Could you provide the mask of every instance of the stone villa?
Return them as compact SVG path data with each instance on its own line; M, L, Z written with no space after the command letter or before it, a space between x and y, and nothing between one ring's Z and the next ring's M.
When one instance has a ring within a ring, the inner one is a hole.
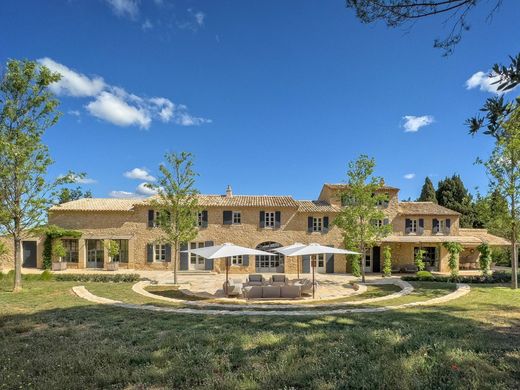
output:
M331 224L341 207L340 193L344 184L324 184L317 200L296 200L291 196L264 196L234 195L229 186L225 195L199 195L199 203L204 210L198 216L199 231L197 238L184 249L191 249L227 242L268 251L297 242L306 243L314 242L342 248L341 232ZM108 257L103 240L118 240L121 252L117 259L121 268L138 269L171 269L171 247L157 242L160 232L156 225L156 214L146 199L81 199L52 207L49 211L49 223L82 232L81 239L63 239L67 252L65 259L69 268L106 268ZM476 248L482 241L494 246L508 246L508 240L489 234L485 229L463 229L459 227L459 213L430 202L399 202L398 197L399 189L385 185L382 189L388 197L388 201L380 205L387 217L378 223L392 225L393 232L378 245L365 253L364 264L366 272L380 272L382 261L381 247L388 245L392 248L393 263L401 265L414 264L414 252L420 247L426 250L426 262L432 270L447 272L448 253L441 243L452 241L461 243L465 249L460 256L460 269L475 269L479 254ZM232 257L230 273L276 272L296 273L297 266L302 273L310 272L310 261L309 257L293 258L280 256ZM206 260L189 252L180 254L179 269L183 271L206 271L223 272L224 260ZM23 241L24 267L42 267L42 237ZM344 255L325 255L317 259L317 271L325 273L344 273L349 271Z

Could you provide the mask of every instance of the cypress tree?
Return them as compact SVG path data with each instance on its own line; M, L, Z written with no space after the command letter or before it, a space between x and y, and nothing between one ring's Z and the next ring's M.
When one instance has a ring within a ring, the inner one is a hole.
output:
M432 182L429 177L426 177L421 192L420 196L417 201L428 202L426 201L431 202L438 203L437 200L435 189Z

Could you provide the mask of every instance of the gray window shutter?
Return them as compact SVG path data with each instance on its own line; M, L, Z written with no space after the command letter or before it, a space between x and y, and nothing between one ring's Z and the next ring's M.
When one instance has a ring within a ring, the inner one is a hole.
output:
M303 256L302 257L302 273L310 273L311 271L311 266L310 255L305 255Z
M201 227L206 228L208 227L208 212L207 210L203 210L202 213L202 222Z
M171 262L172 258L171 253L171 246L170 244L166 244L165 247L165 261L167 262Z
M223 211L223 224L226 225L231 225L232 223L232 211Z
M243 255L243 266L249 266L249 255Z
M313 218L314 217L310 216L308 218L308 231L309 233L313 231Z
M446 219L446 227L449 228L451 227L451 221L448 217L448 219Z
M420 228L424 228L424 219L420 218L418 222Z
M275 228L280 228L281 224L281 213L280 211L276 211L275 214Z
M260 228L264 228L265 226L265 211L260 211L259 218L259 224Z
M147 262L153 262L153 244L147 244Z
M405 231L406 233L410 233L411 229L411 220L409 219L405 219Z
M155 214L154 210L148 210L148 227L154 227L154 220Z
M334 273L334 254L326 254L326 273ZM328 245L326 246L333 247L334 247L334 245Z
M189 268L189 254L186 252L182 252L188 249L188 245L186 244L181 244L180 249L180 260L179 269L182 270L188 270Z
M214 266L214 260L212 259L205 259L205 270L213 270ZM209 247L214 245L214 242L212 241L205 241L204 244L205 247Z
M389 219L387 218L386 217L383 221L383 225L388 225L389 223Z
M329 218L328 216L324 216L323 219L323 232L326 233L329 231Z

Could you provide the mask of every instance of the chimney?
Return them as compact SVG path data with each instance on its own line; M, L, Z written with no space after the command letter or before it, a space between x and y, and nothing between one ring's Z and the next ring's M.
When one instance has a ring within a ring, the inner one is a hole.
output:
M228 185L226 191L226 197L233 197L233 194L232 189L230 185Z

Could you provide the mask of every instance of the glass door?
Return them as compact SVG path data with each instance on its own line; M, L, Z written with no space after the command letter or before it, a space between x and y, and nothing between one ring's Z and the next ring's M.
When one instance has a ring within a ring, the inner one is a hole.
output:
M364 262L365 272L372 272L373 268L372 255L372 248L367 248L365 251Z
M104 268L104 249L102 240L86 240L87 260L87 268Z

